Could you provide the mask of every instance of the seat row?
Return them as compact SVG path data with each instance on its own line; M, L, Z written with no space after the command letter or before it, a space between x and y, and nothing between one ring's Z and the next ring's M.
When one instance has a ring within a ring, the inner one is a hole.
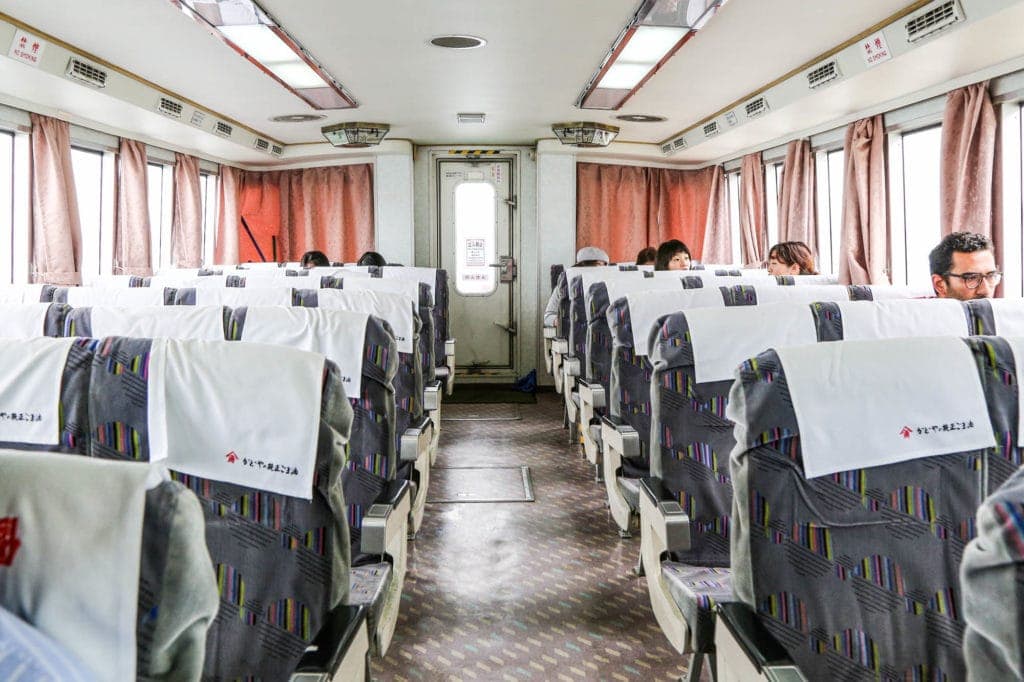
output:
M394 373L394 340L381 336L384 352L365 354L359 394L346 398L344 372L323 354L256 343L128 337L1 339L0 368L0 452L4 581L0 604L68 649L95 679L318 679L362 679L367 672L367 650L386 651L395 624L404 577L410 484L397 479L387 434L370 443L375 420L367 398L389 395L388 372Z

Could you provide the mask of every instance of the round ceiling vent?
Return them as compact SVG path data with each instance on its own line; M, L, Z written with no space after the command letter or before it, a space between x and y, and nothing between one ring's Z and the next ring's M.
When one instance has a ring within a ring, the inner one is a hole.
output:
M666 120L666 118L661 116L638 114L630 114L615 116L617 120L632 122L650 123L657 122L662 122Z
M431 38L430 43L435 46L451 49L470 49L480 47L486 44L486 40L477 37L465 35L447 35Z
M274 122L297 123L308 122L320 120L326 117L325 115L317 114L292 114L290 115L282 115L270 117L270 120Z

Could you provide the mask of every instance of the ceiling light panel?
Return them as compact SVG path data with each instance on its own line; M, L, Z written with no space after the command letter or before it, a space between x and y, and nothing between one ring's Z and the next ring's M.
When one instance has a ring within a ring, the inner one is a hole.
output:
M616 63L610 67L599 83L598 87L606 89L621 89L630 90L637 86L646 76L653 65Z
M205 26L234 50L245 57L286 88L315 109L340 109L357 107L357 103L323 67L253 0L168 0L184 13Z
M618 56L616 60L617 64L624 63L645 64L652 67L664 58L668 53L683 37L688 32L684 28L653 26L638 26L626 46Z

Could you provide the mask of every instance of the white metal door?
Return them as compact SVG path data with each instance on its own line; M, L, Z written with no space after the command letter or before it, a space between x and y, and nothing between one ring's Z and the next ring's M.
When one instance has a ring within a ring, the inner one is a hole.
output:
M514 281L509 281L515 269L495 267L502 258L513 258L512 212L515 206L513 183L513 158L488 158L484 160L443 159L437 159L438 217L441 266L449 273L450 305L450 323L456 343L456 365L468 373L492 376L515 376L515 333Z

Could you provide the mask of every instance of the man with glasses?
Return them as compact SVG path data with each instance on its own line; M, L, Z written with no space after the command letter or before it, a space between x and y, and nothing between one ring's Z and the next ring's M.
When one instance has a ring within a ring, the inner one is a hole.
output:
M984 235L966 232L956 232L946 236L931 252L929 258L934 291L938 297L965 300L980 298L992 298L996 288L1001 281L1002 273L996 268L992 242Z

